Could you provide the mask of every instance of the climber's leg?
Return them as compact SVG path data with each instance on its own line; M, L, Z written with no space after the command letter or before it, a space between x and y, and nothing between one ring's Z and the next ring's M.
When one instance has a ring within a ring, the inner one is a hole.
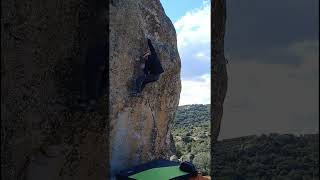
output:
M160 74L156 75L155 74L151 74L145 75L147 74L144 74L140 76L136 79L136 85L135 92L133 92L129 95L134 96L140 96L142 91L143 91L144 88L147 83L155 82L155 81L159 80L160 76Z
M141 88L144 81L146 77L146 75L144 74L139 76L138 76L135 81L135 86L131 92L130 91L129 96L135 97L137 96L141 96L141 92L142 90Z
M156 74L148 74L143 82L141 88L141 92L143 90L146 84L157 81L158 79L159 81L160 75L161 74L154 75Z
M137 93L141 93L143 88L142 87L145 80L147 76L148 75L144 74L140 76L136 79L136 85L135 89Z

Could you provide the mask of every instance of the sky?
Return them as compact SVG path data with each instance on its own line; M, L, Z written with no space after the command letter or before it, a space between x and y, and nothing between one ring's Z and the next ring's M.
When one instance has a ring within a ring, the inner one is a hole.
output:
M181 60L181 78L182 88L179 105L196 104L210 104L210 31L210 1L206 0L160 0L167 15L171 20L175 27L177 33L178 49Z
M225 43L225 52L229 63L227 67L229 79L227 96L225 100L220 139L256 134L269 133L273 132L302 134L319 132L319 113L318 109L319 105L318 95L319 87L319 42L318 38L319 0L270 0L266 1L238 0L227 0L227 19Z
M270 0L266 1L238 0L227 0L227 18L225 44L225 54L229 62L227 66L228 74L228 89L225 101L220 135L219 139L224 139L254 134L283 133L293 133L298 134L319 133L319 117L319 49L319 0ZM171 18L177 31L179 53L182 61L182 90L180 104L210 104L210 98L210 50L210 9L207 3L199 0L161 0L167 15Z

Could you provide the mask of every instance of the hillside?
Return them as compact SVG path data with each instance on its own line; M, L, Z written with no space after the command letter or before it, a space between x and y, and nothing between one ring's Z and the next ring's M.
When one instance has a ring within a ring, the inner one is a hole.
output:
M289 134L268 134L270 135L254 136L225 140L218 142L214 150L214 154L213 158L214 164L214 173L218 180L231 179L229 178L248 179L261 179L265 180L270 179L303 179L319 179L319 135L315 134L296 136Z
M291 134L279 134L273 133L268 135L255 136L255 135L224 140L217 143L214 148L213 155L213 173L217 180L244 179L298 179L319 179L319 134L313 134L296 136ZM188 105L178 107L173 128L173 134L177 151L177 155L180 160L187 160L190 153L195 155L194 162L199 169L204 174L208 174L210 165L210 105Z
M175 121L174 119L172 132L174 139L176 147L177 155L180 160L187 160L190 153L194 155L194 163L204 175L209 174L210 164L210 105L187 105L185 106L179 106L176 112Z
M175 118L174 125L176 127L182 128L189 127L193 126L195 124L199 125L199 124L203 125L207 125L210 121L210 105L194 104L196 105L191 105L179 106L177 110Z

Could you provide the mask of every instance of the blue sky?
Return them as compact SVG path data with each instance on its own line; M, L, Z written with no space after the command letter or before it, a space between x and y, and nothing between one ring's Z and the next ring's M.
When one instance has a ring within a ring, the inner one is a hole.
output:
M170 17L171 21L174 22L175 22L183 16L188 12L200 7L204 3L200 0L161 0L162 5L168 17Z
M194 104L210 104L210 1L206 0L160 0L167 15L171 20L175 27L177 33L178 49L182 64L181 72L182 82L182 91L180 97L180 101L179 105Z
M227 66L228 74L228 89L225 102L220 137L222 139L254 134L277 132L282 133L312 133L319 132L319 58L319 0L313 0L304 1L298 0L270 0L266 1L238 0L227 0L227 21L225 43L225 53L229 62ZM199 0L161 0L166 13L172 21L176 29L178 41L178 48L182 63L182 91L180 97L180 105L189 104L210 104L210 9L209 4Z

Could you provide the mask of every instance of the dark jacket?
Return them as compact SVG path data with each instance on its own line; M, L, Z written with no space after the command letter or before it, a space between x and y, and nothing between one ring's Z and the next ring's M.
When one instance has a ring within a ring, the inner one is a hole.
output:
M153 74L157 75L163 73L164 71L159 59L152 44L150 39L148 39L148 45L151 52L151 53L148 57L148 59L145 64L144 73L147 74Z

